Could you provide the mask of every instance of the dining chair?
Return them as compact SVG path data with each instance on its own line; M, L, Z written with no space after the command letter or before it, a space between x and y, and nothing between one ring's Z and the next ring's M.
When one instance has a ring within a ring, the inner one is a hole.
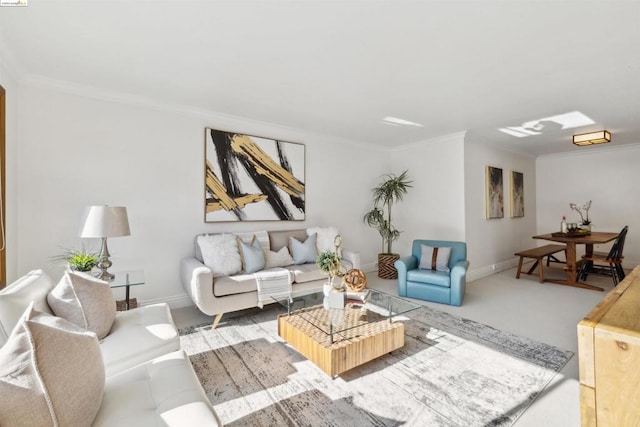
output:
M594 274L611 276L615 286L626 277L622 264L624 244L629 226L625 226L619 234L613 244L610 250L607 254L595 252L590 255L583 255L581 264L577 276L577 281L584 281L589 274Z

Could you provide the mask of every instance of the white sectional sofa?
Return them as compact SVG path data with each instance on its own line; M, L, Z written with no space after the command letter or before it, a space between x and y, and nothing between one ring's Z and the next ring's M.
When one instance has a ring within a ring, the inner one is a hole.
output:
M104 391L101 404L93 423L89 421L85 425L106 426L216 426L221 424L214 410L210 404L194 372L188 357L180 348L179 336L167 304L157 304L117 313L109 334L99 344L104 366ZM47 302L47 295L56 284L41 270L33 270L0 292L0 347L4 345L26 308L32 303L36 311L53 314ZM68 387L73 387L74 378L70 375ZM7 378L0 378L6 382Z
M215 260L206 265L199 242L200 236L214 236L210 234L202 234L195 237L194 254L181 260L180 267L180 275L183 286L199 310L210 316L215 316L213 327L215 328L223 314L258 306L258 294L255 274L242 271L228 275L216 275L211 265ZM289 248L289 255L295 257L289 246L291 237L303 242L313 234L317 234L316 252L333 249L334 237L339 234L335 227L315 227L304 229L234 233L233 235L248 242L255 238L267 255L267 268L269 256L285 248ZM281 264L277 266L289 271L292 278L292 292L297 293L312 292L320 289L327 280L327 275L322 273L314 260L296 264L293 259L289 265ZM360 268L360 253L341 249L342 261L345 270ZM228 249L238 251L237 247Z

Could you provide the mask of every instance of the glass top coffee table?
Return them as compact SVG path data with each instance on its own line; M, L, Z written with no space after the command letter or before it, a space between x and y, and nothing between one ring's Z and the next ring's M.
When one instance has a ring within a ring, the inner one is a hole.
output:
M293 301L279 300L278 302L287 309L287 313L278 316L278 333L285 341L328 374L334 376L402 347L404 343L404 325L398 317L420 307L417 303L370 289L366 301L347 299L344 308L329 308L328 301L323 292L319 292L303 295L292 295Z

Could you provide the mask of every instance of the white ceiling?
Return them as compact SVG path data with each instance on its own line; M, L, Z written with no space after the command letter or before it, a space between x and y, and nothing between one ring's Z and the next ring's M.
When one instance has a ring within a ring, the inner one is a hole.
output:
M389 148L466 130L468 137L536 155L579 150L571 144L571 134L607 128L612 134L612 146L640 143L640 1L575 1L487 0L465 1L348 0L174 1L53 1L29 0L28 7L0 7L0 61L19 78L44 77L142 97L155 101L213 111ZM570 130L543 128L541 134L519 139L496 130L571 111L579 111L594 120L595 124ZM419 123L424 126L390 126L380 121L388 115Z

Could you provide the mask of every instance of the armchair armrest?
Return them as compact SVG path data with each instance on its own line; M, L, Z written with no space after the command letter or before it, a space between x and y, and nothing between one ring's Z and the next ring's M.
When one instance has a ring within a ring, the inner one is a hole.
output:
M418 266L418 259L411 255L409 256L403 257L398 259L394 264L394 265L398 271L403 270L406 274L406 271L417 268Z
M213 292L213 272L205 265L194 257L188 257L181 260L180 267L180 274L182 285L198 308L204 313L208 315L214 315L215 299Z
M452 267L450 275L451 297L450 305L460 306L465 293L466 283L466 275L469 265L469 260L464 260L458 262Z
M407 271L414 269L418 267L418 259L411 255L409 256L403 257L395 261L394 265L398 273L398 290L399 296L407 296Z

